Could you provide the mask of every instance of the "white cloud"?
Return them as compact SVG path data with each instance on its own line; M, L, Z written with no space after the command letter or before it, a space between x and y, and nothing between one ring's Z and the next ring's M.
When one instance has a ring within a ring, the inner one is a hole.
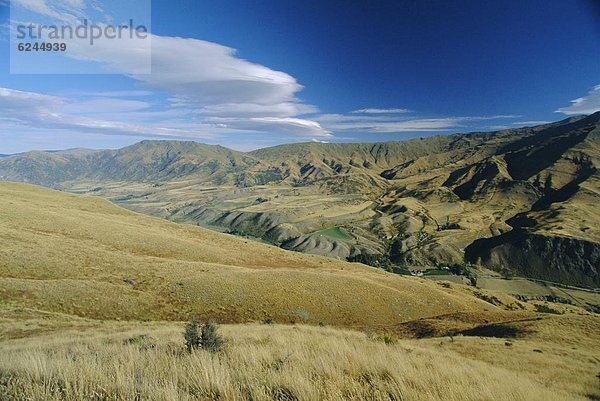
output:
M366 109L361 109L352 111L351 113L354 114L400 114L411 113L412 111L408 109L396 108L387 109L373 108L364 108Z
M224 128L232 128L240 130L244 130L260 132L278 132L284 134L289 134L306 138L306 139L317 138L328 138L333 136L330 132L326 130L317 122L303 119L286 117L287 118L273 117L254 117L250 118L212 118L207 120Z
M201 40L152 35L152 74L127 73L134 70L140 54L148 50L143 48L132 51L130 44L100 39L92 48L82 43L69 46L73 55L82 59L100 62L139 81L142 87L167 93L172 107L184 110L192 116L204 118L207 123L224 119L227 127L255 132L280 133L309 138L314 137L326 137L331 134L314 121L298 118L303 115L319 112L315 106L304 103L297 98L297 93L304 88L289 74L238 58L234 49L214 43Z
M131 90L127 91L112 91L92 93L87 93L92 96L111 97L139 97L150 96L154 93L150 91L136 90Z
M152 106L149 102L126 99L121 99L113 97L104 97L102 98L96 98L79 102L68 103L61 111L67 114L96 114L119 113L127 113L147 109Z
M254 132L269 129L268 133L286 133L309 138L313 136L326 136L330 134L317 123L300 123L300 116L318 112L316 107L303 102L296 96L303 88L292 75L239 58L235 49L215 43L197 39L151 35L149 40L116 40L103 37L95 41L91 47L87 39L66 39L68 50L66 56L74 59L99 63L108 71L126 75L138 81L138 86L147 91L160 91L167 95L172 107L187 112L191 118L204 119L209 123L211 118L232 118L230 126L243 126L245 130ZM104 99L77 106L70 105L66 111L79 113L80 109L89 110L95 103L99 114L117 111ZM50 0L37 2L37 8L30 4L35 0L18 0L37 12L58 18L56 9L49 5ZM142 110L143 103L119 101L124 111ZM149 67L143 60L151 60L151 74Z
M591 89L586 96L572 100L570 106L559 108L556 112L562 113L568 115L587 114L591 114L600 111L600 84Z
M54 115L63 104L63 100L58 97L29 92L19 91L6 88L0 88L0 105L1 117L16 119L33 115L37 118L43 118Z
M140 81L149 88L162 90L169 93L180 102L188 105L249 104L268 105L295 101L295 93L302 89L295 79L286 73L272 70L266 67L237 58L234 49L203 40L151 35L152 47L131 48L132 42L118 40L100 39L91 47L83 40L73 40L69 47L71 56L104 64L108 69L128 75ZM152 58L152 74L135 74L138 59L148 57L150 50Z
M86 17L84 11L86 7L86 4L84 0L11 0L11 7L21 7L32 12L67 23L75 23L79 20Z
M123 98L130 95L121 93L98 93L99 99L89 99L79 104L68 101L62 112L69 115L86 115L109 120L113 118L142 119L150 117L174 117L176 120L163 120L171 124L186 119L213 129L256 132L293 135L300 138L326 137L331 134L316 123L299 117L319 111L316 107L302 102L296 95L304 88L290 75L238 57L235 49L215 43L196 39L150 35L151 48L147 41L133 40L112 40L104 37L96 40L91 47L88 40L75 38L67 40L68 48L67 56L75 59L99 63L108 71L119 73L137 80L142 92L166 94L171 110L148 111L148 103L123 99L111 101L113 97ZM72 14L57 16L56 0L16 0L33 11L62 20L71 18ZM142 61L152 59L151 74ZM72 0L71 7L85 5L83 1Z
M374 115L360 115L352 113L348 115L344 114L324 114L313 117L314 120L319 122L325 129L335 132L393 133L412 132L442 132L459 129L465 127L465 124L470 124L481 121L506 119L517 118L521 116L509 115L477 116L467 116L440 118L410 118L394 116Z
M205 106L199 110L200 114L226 116L230 115L247 116L283 117L317 113L320 110L315 106L306 104L289 102L284 102L272 105L230 103Z
M532 121L519 121L511 123L514 125L521 126L531 126L542 125L551 123L550 121L538 120L534 120Z
M382 119L372 118L368 119L342 115L326 115L322 117L316 117L315 119L323 124L323 126L329 130L336 132L357 131L361 131L369 133L387 133L417 131L445 131L456 126L456 119L418 119L402 120Z
M148 121L143 124L137 124L129 121L109 120L94 117L91 111L94 107L94 103L83 103L83 107L72 101L63 98L36 93L0 88L0 127L14 126L41 128L48 130L69 130L75 133L97 133L115 135L124 135L158 137L193 138L211 138L210 129L215 127L209 124L167 125L162 122L154 122ZM106 107L108 102L96 103L96 107L101 105ZM136 104L136 108L144 108L146 105ZM111 98L112 103L119 101ZM128 101L120 101L122 105Z
M142 53L151 51L149 47L132 49L129 41L112 41L108 39L101 39L92 47L86 46L86 42L78 42L69 47L73 55L79 58L103 63L109 68L131 76L149 88L161 90L170 94L181 104L198 107L226 108L230 110L236 106L243 110L250 111L261 106L275 106L283 104L287 109L287 114L301 114L306 106L299 102L296 95L303 87L289 74L238 58L234 49L211 42L195 39L151 35L152 74L138 74L129 72L135 71L139 58L148 56Z

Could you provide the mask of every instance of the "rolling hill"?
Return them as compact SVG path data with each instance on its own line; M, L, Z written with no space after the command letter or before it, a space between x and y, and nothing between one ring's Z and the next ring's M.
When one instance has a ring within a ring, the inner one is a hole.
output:
M181 225L127 211L100 198L73 195L25 184L0 183L0 235L3 245L0 251L0 297L2 301L39 309L96 319L183 320L193 315L225 322L261 321L268 318L283 322L326 323L347 326L387 325L420 318L458 312L504 311L463 292L446 289L426 280L401 277L359 264L352 264L312 255L297 253L188 225Z
M78 152L30 152L0 160L0 180L28 182L74 192L99 195L129 209L182 223L189 223L244 236L251 236L287 249L344 259L377 260L380 265L395 265L410 269L469 263L513 274L590 287L600 287L600 215L599 202L600 112L544 125L486 133L459 134L395 142L364 144L332 144L312 143L283 145L246 153L193 142L146 141L118 150Z

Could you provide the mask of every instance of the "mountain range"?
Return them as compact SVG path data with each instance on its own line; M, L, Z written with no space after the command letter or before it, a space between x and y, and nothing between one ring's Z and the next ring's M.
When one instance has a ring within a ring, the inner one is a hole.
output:
M73 150L46 152L36 151L0 158L0 180L32 183L67 191L102 196L123 207L150 215L260 239L287 249L401 269L437 268L457 264L476 265L500 272L588 287L600 287L600 112L544 125L485 133L458 134L383 143L304 143L284 145L243 153L220 146L178 141L145 141L117 150Z

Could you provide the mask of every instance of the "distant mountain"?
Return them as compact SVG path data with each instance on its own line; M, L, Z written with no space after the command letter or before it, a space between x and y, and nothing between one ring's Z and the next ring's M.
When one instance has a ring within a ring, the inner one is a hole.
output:
M0 160L0 180L29 182L72 191L98 194L133 210L174 220L261 238L284 248L346 259L372 260L376 264L408 267L441 266L453 263L477 263L496 270L588 286L600 286L600 177L598 171L600 160L600 112L544 125L486 133L459 134L387 143L335 144L309 143L283 145L246 153L194 142L146 141L118 150L61 152L31 152Z
M194 142L162 141L144 141L118 150L86 151L81 150L42 152L38 151L23 153L4 161L0 167L0 179L7 181L22 181L54 187L61 187L62 183L75 180L111 180L141 182L163 181L192 176L217 182L225 182L227 175L259 163L248 155L219 146L206 145Z

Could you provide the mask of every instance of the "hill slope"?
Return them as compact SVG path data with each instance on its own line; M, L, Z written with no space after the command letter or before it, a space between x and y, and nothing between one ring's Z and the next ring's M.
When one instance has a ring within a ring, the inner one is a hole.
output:
M350 400L461 401L581 401L598 399L600 392L596 382L600 320L589 316L542 316L513 323L518 338L462 336L412 340L389 341L394 338L326 327L245 324L221 326L227 349L217 355L204 351L186 353L182 339L182 324L165 322L140 323L126 322L97 322L28 310L26 316L4 318L0 320L0 334L13 333L0 341L0 398L4 400L27 399L48 401L94 399L195 400L286 400L311 401L317 400L346 401Z
M23 184L0 183L0 235L3 245L0 251L0 299L27 307L100 319L187 319L192 314L225 322L241 322L261 320L269 317L282 322L325 322L336 325L361 326L390 324L458 311L492 311L496 308L460 291L445 289L429 281L401 277L358 264L350 264L316 256L300 254L191 226L180 225L130 212L99 198L77 196Z

